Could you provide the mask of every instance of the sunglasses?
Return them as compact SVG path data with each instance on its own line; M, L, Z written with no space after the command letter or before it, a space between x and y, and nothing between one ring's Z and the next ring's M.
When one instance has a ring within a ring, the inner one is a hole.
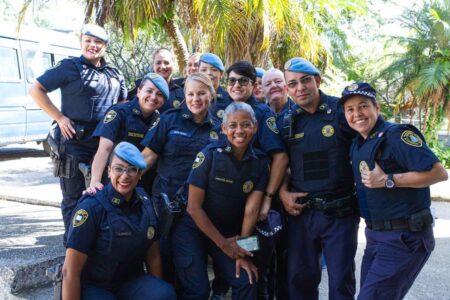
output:
M252 80L246 77L242 77L238 79L233 77L229 77L228 80L227 84L230 86L234 86L237 81L240 86L247 86Z

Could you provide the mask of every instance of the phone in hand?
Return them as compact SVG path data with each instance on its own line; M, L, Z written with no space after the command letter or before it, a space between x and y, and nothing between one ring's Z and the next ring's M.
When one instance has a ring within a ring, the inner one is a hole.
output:
M259 248L259 243L258 239L256 235L248 237L237 239L237 244L242 248L246 250L251 252L256 251L258 251L260 247Z

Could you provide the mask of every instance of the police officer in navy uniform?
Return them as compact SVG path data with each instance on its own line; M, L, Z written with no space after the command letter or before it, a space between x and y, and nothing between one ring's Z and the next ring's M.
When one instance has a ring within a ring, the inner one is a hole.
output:
M109 156L115 144L124 141L130 142L141 150L144 150L140 143L150 127L159 120L159 115L158 110L169 97L169 89L165 79L155 73L148 73L142 80L138 89L137 96L132 101L115 105L107 112L103 120L98 125L92 136L100 137L99 146L92 164L92 172L90 186L87 190L90 193L94 193L99 189L103 189L102 177ZM146 192L150 194L154 176L156 175L154 171L147 171L142 177L138 185L144 188Z
M166 193L171 200L184 184L188 177L193 162L198 152L212 141L219 140L220 124L209 112L209 106L215 92L210 79L207 75L200 73L195 73L186 79L185 89L186 93L186 105L166 111L161 117L158 123L151 127L142 141L144 148L143 153L150 167L157 161L157 176L154 182L152 192L155 198L159 198L160 193ZM161 243L165 276L169 280L173 280L173 273L171 269L171 251L170 239L166 238ZM187 199L187 191L181 191L180 195ZM162 206L162 202L157 205Z
M142 188L136 188L140 175L146 167L146 163L140 151L133 145L127 142L121 142L115 148L107 171L112 182L94 195L87 194L81 198L74 212L68 235L66 256L63 268L63 299L176 299L176 295L172 286L160 279L162 274L158 240L159 236L158 222L154 212L152 202ZM147 272L143 270L145 262Z
M200 72L207 74L210 78L213 84L214 88L216 92L216 96L213 102L211 103L210 110L213 116L221 120L222 120L225 109L232 101L229 97L227 91L223 89L220 85L220 81L223 76L225 69L222 61L216 54L212 53L205 53L200 56L199 71Z
M160 113L161 113L171 108L177 108L183 103L184 99L184 91L182 86L178 83L174 81L173 76L173 68L174 60L172 52L165 48L159 48L155 53L153 59L153 71L163 77L166 81L169 87L170 95L168 100L164 102L163 106L159 109Z
M85 25L82 31L81 40L81 47L82 55L77 58L64 59L53 68L48 70L41 76L37 80L30 89L30 94L39 106L53 119L57 122L61 137L59 148L59 158L56 164L55 175L60 177L60 181L63 197L61 206L65 228L65 239L73 210L85 187L84 177L78 169L78 163L90 163L98 145L98 138L91 136L97 124L103 117L108 108L119 101L125 100L127 95L124 79L120 71L106 63L103 57L108 43L108 36L103 28L93 25ZM52 103L47 93L60 88L61 90L61 111Z
M354 182L348 155L351 142L355 134L347 125L342 109L338 104L338 98L326 95L319 88L321 81L320 72L308 61L302 58L293 58L285 64L285 77L290 95L296 104L292 109L292 114L282 128L282 134L287 145L290 158L290 176L286 178L280 189L280 197L288 214L288 289L289 299L318 299L318 289L322 271L320 261L323 253L328 265L329 287L330 299L353 299L355 293L354 258L357 246L357 234L359 221L356 198L354 194Z
M257 100L263 103L266 103L266 101L262 88L262 79L266 71L264 69L257 67L255 68L256 72L256 79L255 86L253 92L254 95Z
M258 131L254 138L254 147L260 149L271 157L270 178L264 196L264 200L260 212L260 221L265 219L270 208L272 199L276 192L283 178L288 162L288 158L276 124L276 120L275 116L268 106L262 103L257 101L253 94L254 85L256 80L256 71L252 64L246 61L238 61L229 67L226 72L228 77L227 82L227 90L231 99L235 102L244 102L250 105L254 111L258 124Z
M177 275L182 287L181 299L209 299L209 284L207 268L207 255L211 256L217 269L232 287L232 299L256 299L256 289L257 271L250 258L252 253L240 247L236 241L237 237L247 237L253 234L255 224L257 220L269 173L269 159L265 154L251 146L252 139L257 130L257 122L253 111L248 104L241 102L229 104L224 114L222 129L227 138L211 144L198 153L189 176L189 196L187 212L173 231L173 243L178 245L175 250L174 257L176 264L181 268L177 270Z
M367 241L361 268L361 286L358 299L403 299L430 255L435 245L432 227L433 218L430 211L430 185L447 179L448 175L441 163L428 147L420 131L412 125L394 124L384 121L380 114L380 108L376 100L376 92L368 83L358 82L346 87L342 93L341 103L344 109L349 126L359 133L351 146L351 161L356 184L361 216L366 220L365 232Z
M174 79L174 83L183 88L184 90L185 79L186 81L187 76L191 75L195 73L199 72L199 68L201 52L195 52L189 56L185 70L186 74L186 77L182 77L180 78Z

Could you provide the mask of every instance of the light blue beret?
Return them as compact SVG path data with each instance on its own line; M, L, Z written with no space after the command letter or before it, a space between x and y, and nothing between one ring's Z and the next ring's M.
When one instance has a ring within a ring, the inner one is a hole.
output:
M137 167L142 170L146 168L147 164L143 156L137 147L132 144L128 142L121 142L115 147L114 152L114 154L121 159L132 165Z
M83 26L82 33L84 35L86 35L98 38L99 39L106 43L108 43L108 35L105 30L105 29L97 25L91 24L87 24Z
M156 73L149 73L147 74L146 74L143 80L147 79L151 81L160 91L163 95L166 101L169 99L169 88L167 82L163 77Z
M296 57L287 61L283 69L294 72L299 72L308 74L312 75L316 75L320 76L321 75L319 70L311 63L307 60L303 58Z
M254 68L256 69L256 77L258 77L262 78L264 75L266 71L263 69L258 67Z
M203 53L200 58L200 62L208 63L209 64L220 70L222 72L224 72L225 69L222 61L216 54L210 53Z

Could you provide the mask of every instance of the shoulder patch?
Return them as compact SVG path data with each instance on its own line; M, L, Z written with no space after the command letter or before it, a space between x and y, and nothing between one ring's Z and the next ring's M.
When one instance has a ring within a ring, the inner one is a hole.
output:
M149 129L149 131L156 127L160 121L160 117L158 117L152 124Z
M110 122L116 118L117 114L117 112L113 110L111 110L105 115L104 120L104 122L105 124Z
M209 137L213 140L218 140L218 135L215 131L211 131L209 136L211 136Z
M180 106L181 102L178 100L174 100L173 102L173 106L174 108L178 108Z
M147 232L147 239L150 240L154 238L155 234L155 228L153 226L149 226Z
M406 130L402 133L401 138L401 140L405 143L411 146L418 147L422 147L423 143L422 139L414 132L410 130Z
M278 127L277 129L275 117L268 117L270 118L266 119L266 123L269 128L275 133L278 134L279 132Z
M367 163L365 162L367 161L361 161L359 165L359 170L361 174L364 171L370 171Z
M253 182L249 180L250 181L246 181L243 185L243 191L244 193L248 193L252 191L253 189Z
M218 110L216 114L218 118L223 119L224 114L224 110L220 109L222 110Z
M322 128L322 132L323 136L328 137L330 137L334 135L334 127L331 125L326 125Z
M205 159L205 155L201 152L200 151L197 155L196 159L194 161L192 168L194 169L198 167L202 164Z
M85 222L88 218L88 212L83 209L79 209L74 215L72 221L73 228L74 227L78 227L84 224Z

